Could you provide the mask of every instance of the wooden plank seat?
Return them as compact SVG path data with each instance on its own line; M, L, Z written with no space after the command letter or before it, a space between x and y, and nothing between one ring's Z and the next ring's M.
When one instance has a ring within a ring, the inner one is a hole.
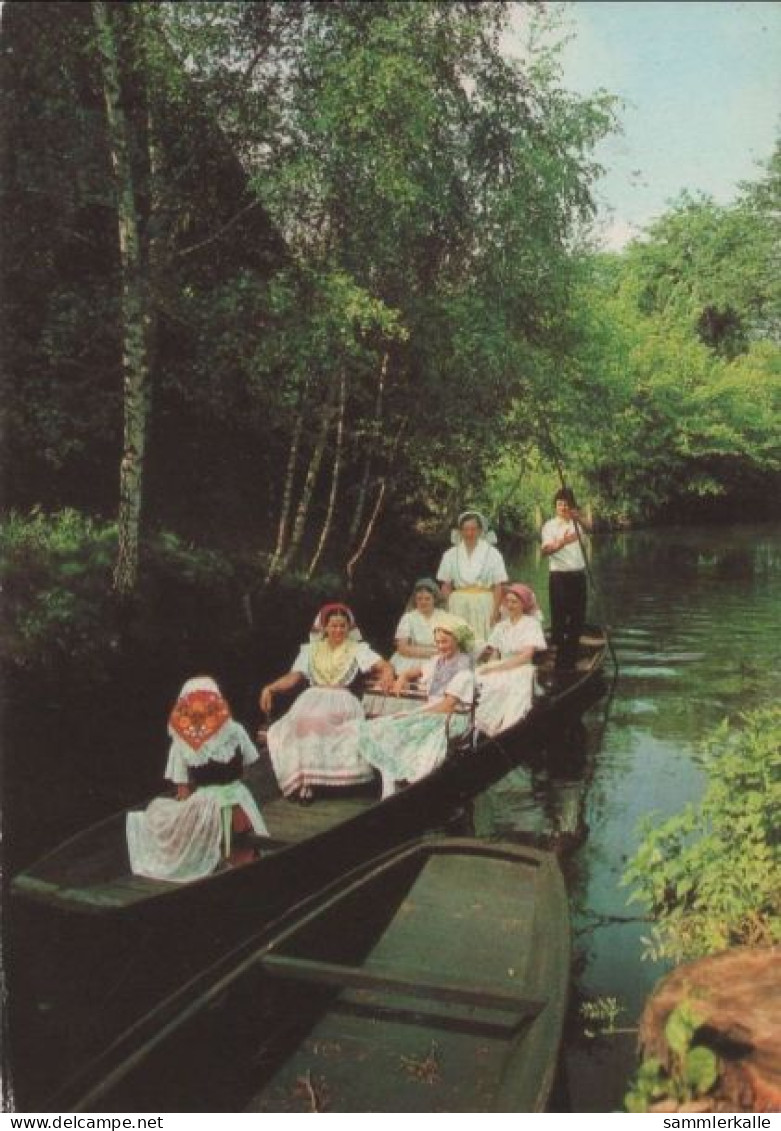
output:
M262 969L272 977L332 986L359 993L346 996L345 1005L347 1012L385 1013L389 1011L397 1018L407 1018L419 1013L419 1007L404 1003L398 999L420 999L450 1007L442 1010L432 1009L429 1003L425 1010L426 1023L441 1021L447 1024L456 1021L462 1026L474 1021L474 1027L484 1027L484 1020L459 1011L458 1007L485 1012L508 1014L502 1028L511 1032L537 1016L547 1003L541 1000L527 998L493 986L463 985L454 981L405 976L389 969L360 967L268 953L261 961Z

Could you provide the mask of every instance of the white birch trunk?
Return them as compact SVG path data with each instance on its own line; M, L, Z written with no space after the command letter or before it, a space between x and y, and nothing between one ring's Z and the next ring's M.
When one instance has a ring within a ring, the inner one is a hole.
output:
M279 561L277 572L281 573L295 560L301 545L306 528L317 479L326 447L333 411L333 387L328 391L327 402L323 409L320 425L299 501L289 544Z
M122 348L124 427L119 492L118 529L118 552L114 570L114 587L119 593L128 594L135 588L138 572L141 512L148 405L147 400L148 372L148 290L131 156L130 128L122 102L119 54L109 4L93 0L92 9L100 55L111 161L115 180L122 287Z
M277 575L280 570L282 558L287 548L288 542L294 483L301 437L303 430L303 409L297 417L287 463L276 543L266 574L265 581L267 585Z
M346 401L346 372L343 364L340 377L339 396L335 451L328 505L326 514L318 545L309 566L307 573L307 578L311 579L315 572L318 565L331 528L334 513L342 462Z
M366 458L357 498L347 537L347 546L353 546L357 538L365 507L370 480L372 458L370 453ZM379 374L377 394L375 404L374 425L373 432L379 436L383 417L384 393L389 356L387 351L383 356Z

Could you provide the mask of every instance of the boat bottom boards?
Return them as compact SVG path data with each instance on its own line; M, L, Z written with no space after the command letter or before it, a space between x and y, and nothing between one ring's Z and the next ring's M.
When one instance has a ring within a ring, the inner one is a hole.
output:
M455 1001L427 1001L404 994L401 990L343 989L292 1056L244 1110L262 1112L315 1111L365 1112L490 1111L514 1044L520 1040L519 1028L507 1013ZM468 986L476 969L481 984L522 994L528 978L524 962L532 947L534 877L498 860L467 856L431 856L391 923L363 963L362 969L434 984L440 981Z

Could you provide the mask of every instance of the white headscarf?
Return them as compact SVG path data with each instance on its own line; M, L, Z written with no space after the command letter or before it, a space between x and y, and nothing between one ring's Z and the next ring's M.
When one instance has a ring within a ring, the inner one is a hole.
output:
M497 541L496 534L490 528L489 522L481 512L473 509L469 509L459 514L457 522L457 527L451 531L451 541L453 545L457 546L462 542L461 528L462 524L468 519L473 518L477 520L481 528L481 532L479 538L491 545L495 545Z
M204 676L198 676L189 679L184 683L177 698L181 699L191 693L198 691L206 691L215 693L221 696L221 690L215 680L210 677Z

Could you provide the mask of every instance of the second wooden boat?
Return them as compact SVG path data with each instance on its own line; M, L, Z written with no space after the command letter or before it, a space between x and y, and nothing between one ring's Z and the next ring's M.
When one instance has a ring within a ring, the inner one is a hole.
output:
M553 855L510 844L451 838L429 839L405 846L348 875L160 1005L57 1096L59 1111L146 1111L531 1112L544 1110L553 1083L566 1005L569 970L568 898Z

